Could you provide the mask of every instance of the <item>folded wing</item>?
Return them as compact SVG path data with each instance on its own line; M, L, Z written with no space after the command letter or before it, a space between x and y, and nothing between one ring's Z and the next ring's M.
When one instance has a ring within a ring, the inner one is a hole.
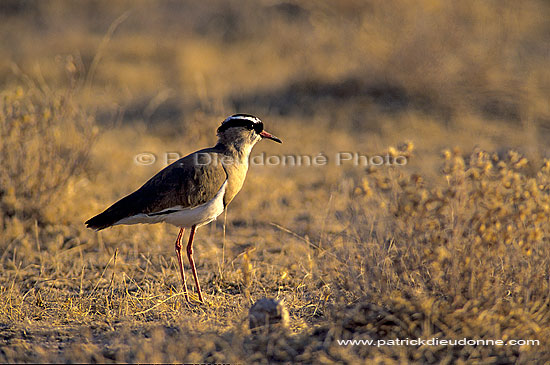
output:
M90 228L100 230L116 224L118 222L133 216L144 215L151 217L150 223L160 222L173 209L179 210L196 207L207 203L216 197L227 179L227 174L221 163L217 152L211 149L205 149L183 158L173 163L162 170L145 183L142 187L117 202L100 214L92 218L85 223Z

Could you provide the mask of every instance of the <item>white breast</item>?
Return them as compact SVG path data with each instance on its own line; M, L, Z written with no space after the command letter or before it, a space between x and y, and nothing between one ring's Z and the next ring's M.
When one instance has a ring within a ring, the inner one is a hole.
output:
M194 225L201 226L209 223L214 220L223 212L224 208L223 200L227 184L227 179L214 197L209 201L196 207L184 208L181 206L174 206L152 214L139 214L125 218L113 224L117 225L126 224L124 225L143 223L154 223L165 222L183 228L188 228ZM166 212L165 215L161 213Z

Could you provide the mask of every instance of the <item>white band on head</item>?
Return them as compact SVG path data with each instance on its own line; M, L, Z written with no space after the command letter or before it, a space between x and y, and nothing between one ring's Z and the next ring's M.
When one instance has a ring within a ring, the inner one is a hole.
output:
M252 122L253 123L258 123L262 121L260 119L256 117L243 115L237 115L239 114L231 116L227 118L226 118L222 124L227 122L231 120L247 120Z

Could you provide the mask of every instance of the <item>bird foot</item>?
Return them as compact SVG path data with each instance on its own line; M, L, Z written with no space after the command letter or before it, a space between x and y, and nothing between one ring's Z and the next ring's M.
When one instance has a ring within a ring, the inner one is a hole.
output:
M187 298L187 303L189 304L196 305L203 304L201 305L210 304L204 300L201 301L196 293L193 293L189 292Z

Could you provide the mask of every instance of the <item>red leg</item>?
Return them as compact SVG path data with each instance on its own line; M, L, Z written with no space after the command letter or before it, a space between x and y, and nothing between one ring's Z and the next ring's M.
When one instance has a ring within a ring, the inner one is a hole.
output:
M186 285L186 281L184 272L183 261L181 253L182 246L181 244L181 240L183 236L185 229L181 228L176 241L175 244L175 250L177 255L180 272L182 280L182 283L186 300L189 301L188 293Z
M191 230L187 247L187 254L193 274L196 285L197 290L199 299L201 302L205 302L203 300L199 282L193 257L193 250L192 246L196 228L195 224L194 226L192 226Z

